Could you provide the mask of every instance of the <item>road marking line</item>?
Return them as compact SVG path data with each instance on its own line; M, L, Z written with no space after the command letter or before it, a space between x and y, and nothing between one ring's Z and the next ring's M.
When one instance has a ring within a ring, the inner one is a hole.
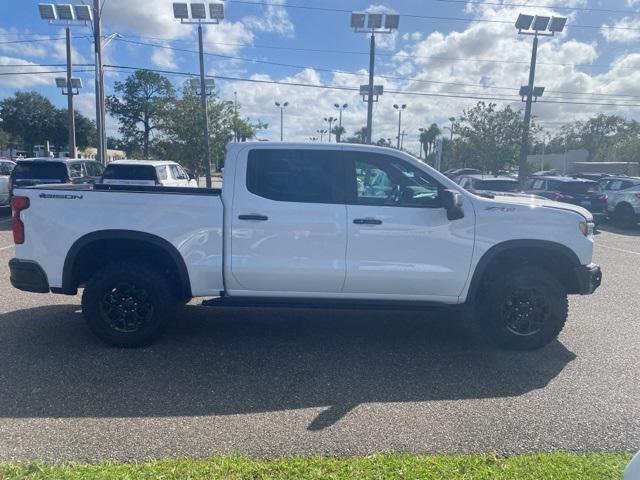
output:
M636 255L640 255L640 252L638 252L622 249L617 248L603 245L598 245L598 246L603 248L617 251L625 253L628 253Z

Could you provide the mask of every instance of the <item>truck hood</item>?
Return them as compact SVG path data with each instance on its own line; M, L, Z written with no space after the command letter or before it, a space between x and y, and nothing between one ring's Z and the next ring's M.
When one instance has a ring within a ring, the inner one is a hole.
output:
M488 207L492 204L498 207L506 207L510 205L517 206L527 206L535 208L551 208L561 210L569 211L580 215L590 222L593 222L593 215L586 209L575 205L564 203L542 198L536 198L512 196L495 196L494 198L488 199L481 197Z

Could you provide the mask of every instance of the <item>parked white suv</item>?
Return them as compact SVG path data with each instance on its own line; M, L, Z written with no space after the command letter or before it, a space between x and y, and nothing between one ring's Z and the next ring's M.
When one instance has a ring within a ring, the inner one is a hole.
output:
M187 173L178 163L170 161L130 160L119 160L108 164L103 174L101 183L107 185L169 186L174 187L197 187L197 182L191 179Z
M164 331L178 303L195 297L215 297L207 306L336 306L427 309L435 306L473 310L484 332L498 344L517 349L539 348L556 338L568 317L568 294L591 294L601 283L600 267L592 263L594 221L590 212L578 206L546 200L511 197L483 198L472 194L417 159L401 151L365 145L272 143L229 143L225 164L225 179L222 190L102 185L93 187L53 186L16 189L12 200L16 257L10 261L11 281L15 288L29 291L74 294L83 286L82 308L89 327L102 340L113 345L136 346L150 343Z
M607 209L609 214L614 222L623 227L631 227L637 224L640 220L640 177L608 177L603 179L599 182L602 189L607 196Z
M16 164L9 160L0 160L0 206L4 206L8 205L9 201L9 183L10 175Z

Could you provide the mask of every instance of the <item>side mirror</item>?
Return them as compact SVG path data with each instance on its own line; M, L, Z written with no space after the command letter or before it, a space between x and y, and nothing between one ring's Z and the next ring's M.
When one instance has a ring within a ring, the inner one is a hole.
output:
M464 217L463 200L463 196L459 192L452 190L447 190L442 191L443 206L447 212L447 218L452 221L460 219Z

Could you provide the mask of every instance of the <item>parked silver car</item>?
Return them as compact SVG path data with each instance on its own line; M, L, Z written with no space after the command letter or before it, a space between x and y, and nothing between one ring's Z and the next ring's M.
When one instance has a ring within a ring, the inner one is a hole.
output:
M640 177L608 177L603 179L599 182L602 189L608 196L607 203L607 210L612 220L617 224L623 227L631 227L637 224L640 220Z

